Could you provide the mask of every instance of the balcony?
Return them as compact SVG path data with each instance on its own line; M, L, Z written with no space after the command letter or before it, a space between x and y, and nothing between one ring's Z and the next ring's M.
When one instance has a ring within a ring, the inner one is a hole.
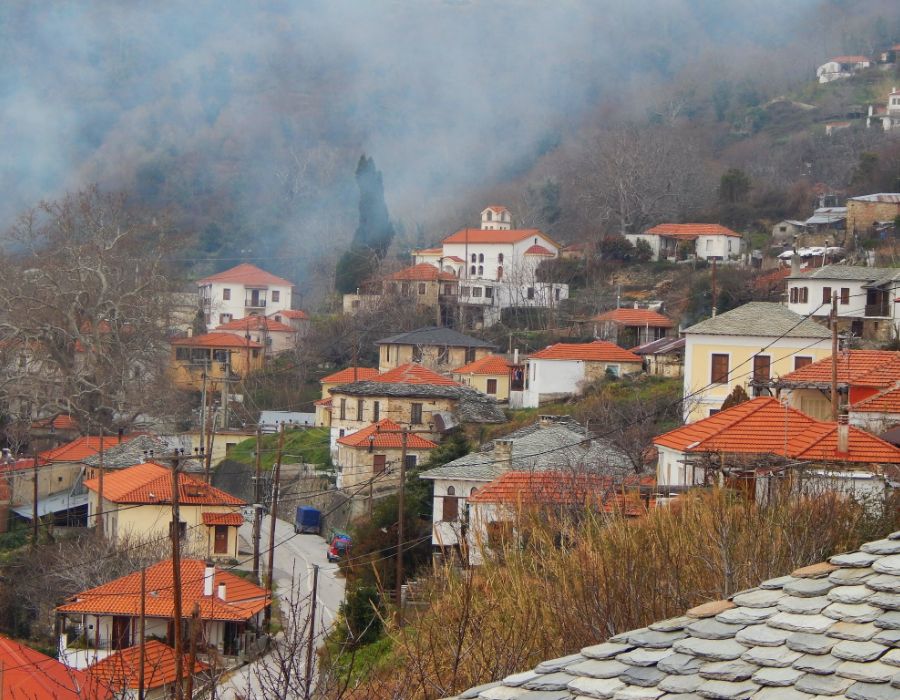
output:
M883 302L882 303L868 304L865 305L865 317L889 317L888 304Z

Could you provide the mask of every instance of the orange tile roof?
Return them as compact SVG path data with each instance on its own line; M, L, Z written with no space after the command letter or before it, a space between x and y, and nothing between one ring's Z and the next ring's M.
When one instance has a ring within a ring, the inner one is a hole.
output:
M40 461L63 462L76 462L98 453L101 445L101 438L97 436L83 436L58 447L39 453ZM102 440L103 449L108 449L119 444L119 436L104 436ZM135 435L126 435L122 437L122 442L132 439Z
M213 595L203 595L206 563L198 559L183 559L181 563L182 601L184 611L191 610L195 602L199 604L202 620L245 621L264 609L269 602L269 592L247 580L216 567L213 576ZM73 596L69 602L56 608L60 613L139 616L140 611L141 575L138 571ZM172 565L171 560L165 560L146 569L146 616L156 618L171 618L174 611ZM226 600L218 599L218 585L225 583Z
M262 348L261 344L254 341L249 341L235 334L219 332L173 339L169 342L174 346L206 347L215 348L238 348L242 349L253 348Z
M350 447L362 447L367 449L370 445L369 436L375 437L370 446L381 449L402 449L402 436L397 432L383 432L387 431L400 431L402 426L389 419L382 419L378 423L370 425L354 433L338 439L337 443ZM416 434L407 434L407 449L436 449L437 444Z
M440 247L435 247L433 248L427 248L413 251L413 255L440 255L444 250Z
M322 383L334 383L338 384L356 381L370 380L374 378L378 375L378 370L374 368L364 367L349 367L326 376L319 381Z
M115 503L150 504L163 504L172 502L172 475L170 469L150 462L123 469L105 475L103 496L105 500ZM179 473L179 499L182 505L207 505L238 506L245 505L245 502L191 475ZM99 478L84 480L84 486L90 490L99 492Z
M390 280L413 281L457 281L458 279L454 274L447 272L441 272L432 264L423 262L388 275L385 279Z
M530 355L530 359L569 360L620 362L629 362L642 363L641 358L633 353L607 341L598 340L588 343L556 343Z
M548 256L553 257L555 254L543 246L535 244L526 249L524 253L526 255Z
M900 379L900 352L871 350L851 350L840 354L836 364L838 384L883 388L891 386ZM787 385L816 384L830 384L832 371L831 357L830 356L779 377L779 382Z
M228 526L239 526L243 524L244 519L241 513L218 513L204 512L202 515L202 521L204 525L209 526L223 525Z
M458 383L417 363L409 363L387 371L372 378L372 381L383 383L396 383L419 384L457 386Z
M646 230L646 234L651 234L673 237L694 238L701 235L722 235L741 238L741 234L719 224L697 223L685 223L681 224L669 223L663 223Z
M328 397L314 401L314 405L319 406L331 406L332 402L332 398Z
M89 676L83 671L71 669L59 661L5 636L0 636L0 696L7 698L29 700L77 700L85 698L111 697L107 692L102 692L94 686Z
M470 504L497 503L508 505L566 505L601 504L605 511L625 510L627 515L637 515L645 512L645 506L632 493L632 498L623 497L622 489L654 485L654 477L629 477L622 481L603 475L584 473L575 474L549 471L508 471L490 483L479 489L467 499Z
M307 313L303 310L286 309L274 312L268 316L273 317L279 315L285 318L295 320L307 320L309 317Z
M600 313L592 319L598 321L611 321L623 326L641 326L660 327L667 328L674 327L674 322L667 317L655 311L647 309L621 308Z
M125 688L139 689L141 646L133 646L119 651L97 662L88 668L86 672L100 684L117 692ZM148 639L144 646L144 688L149 689L172 684L177 679L175 665L176 656L173 648L155 639ZM189 655L184 655L182 670L185 678L190 673ZM202 672L206 667L201 661L195 661L194 673Z
M843 55L841 56L837 56L830 59L829 58L829 62L848 63L871 62L871 59L865 56L857 55Z
M58 414L50 418L46 418L37 420L32 423L33 428L52 428L56 430L63 430L67 431L78 430L78 425L70 415L66 414Z
M498 375L509 375L510 369L514 366L507 359L501 356L492 354L481 358L453 370L454 374Z
M539 237L558 248L558 244L541 231L537 229L486 230L478 228L464 228L443 239L443 244L509 244L516 243L531 237Z
M849 454L837 453L837 423L818 421L770 397L760 397L656 437L653 442L657 447L666 447L683 452L721 452L745 454L770 454L800 459L900 464L900 450L886 442L855 427L849 426Z
M498 213L508 212L508 208L504 206L500 205L488 205L486 208Z
M900 413L900 387L895 387L862 400L856 403L851 406L851 411L856 412L870 412L877 413L896 414Z
M230 331L234 330L243 331L247 331L251 330L258 331L284 332L295 333L295 329L281 322L263 316L253 315L240 319L236 319L216 327L214 331Z
M209 276L198 281L196 285L200 286L215 282L229 282L246 285L264 287L269 285L294 287L293 282L267 272L256 266L248 263L243 263L228 270Z

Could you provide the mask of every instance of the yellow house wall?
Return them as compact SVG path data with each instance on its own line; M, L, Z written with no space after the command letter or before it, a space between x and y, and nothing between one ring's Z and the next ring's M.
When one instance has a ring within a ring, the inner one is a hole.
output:
M831 405L830 396L822 393L821 391L814 389L796 389L783 392L790 406L799 410L811 417L821 420L831 420Z
M454 380L467 385L487 395L495 398L499 401L508 401L510 388L510 378L508 373L487 375L483 374L459 374L453 373ZM493 379L497 380L497 389L496 394L488 394L487 387L487 383L489 379Z
M710 416L710 409L719 409L725 398L732 392L736 385L742 385L752 399L752 391L748 385L752 377L753 356L774 340L772 338L740 336L702 336L692 337L689 333L685 353L685 421L689 423ZM794 357L807 356L816 361L830 356L830 339L784 338L776 341L762 353L771 357L771 378L776 378L794 370ZM729 379L727 383L710 385L711 373L711 356L715 353L729 354Z
M38 498L41 499L54 494L71 490L75 483L82 467L81 463L67 462L40 464L37 470L38 474ZM12 505L31 504L34 500L34 493L33 470L28 469L12 472L8 479L11 489L11 501Z
M188 360L176 360L176 347L173 345L170 356L169 371L173 381L179 388L201 390L203 384L202 375L205 369L200 365L196 365ZM248 373L248 369L254 371L261 369L264 365L264 354L261 348L250 348L246 350L235 350L231 352L230 359L231 372L242 377ZM229 376L227 365L221 362L210 360L207 372L207 390L212 391L218 390L221 380ZM256 357L252 356L256 350Z
M449 347L448 352L448 359L444 362L438 361L445 346L421 346L388 344L379 346L379 371L383 372L396 367L413 362L414 348L420 348L422 353L420 362L424 366L437 371L447 371L464 365L471 361L466 358L466 348L460 347ZM491 350L487 348L475 348L474 360L480 359L490 354Z
M255 433L250 432L222 431L217 429L213 440L212 451L212 464L215 465L225 459L230 449L234 446L241 442L255 437ZM199 449L201 445L199 432L186 433L191 442L191 449ZM206 446L205 443L203 446L205 451ZM209 436L205 436L208 440Z

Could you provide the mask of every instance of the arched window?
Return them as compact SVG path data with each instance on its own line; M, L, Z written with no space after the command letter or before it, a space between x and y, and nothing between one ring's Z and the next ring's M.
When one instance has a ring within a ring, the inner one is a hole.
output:
M472 252L471 257L471 262L476 262L477 258L476 254Z
M472 487L470 490L470 496L474 495L477 490L477 487Z
M502 264L504 261L504 255L503 253L499 253L498 256L498 263Z
M492 221L492 214L491 210L487 210L486 213L486 221Z
M455 496L455 487L453 486L448 486L446 495L451 496Z
M479 265L478 268L478 275L483 275L484 268L482 267L484 266Z
M478 257L478 262L483 263L484 261L484 254L479 254Z
M497 280L502 279L503 273L503 267L502 265L497 268Z
M472 265L470 269L472 275L475 275L476 273L476 266L474 265Z

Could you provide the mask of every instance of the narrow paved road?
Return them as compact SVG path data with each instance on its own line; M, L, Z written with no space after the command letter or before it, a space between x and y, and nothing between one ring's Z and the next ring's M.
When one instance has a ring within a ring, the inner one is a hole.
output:
M275 532L276 538L274 573L277 595L286 599L290 594L292 585L296 585L297 597L308 597L311 592L313 565L320 565L317 596L316 633L319 638L321 630L332 625L344 596L344 579L338 575L338 565L327 562L325 540L316 535L300 534L294 536L293 524L277 519ZM230 676L220 687L219 697L225 700L236 700L241 697L250 699L264 697L257 680L257 666L267 662L266 656L243 667ZM268 559L269 517L263 523L261 542L261 567L264 571ZM240 530L240 536L252 544L252 524L245 523Z

